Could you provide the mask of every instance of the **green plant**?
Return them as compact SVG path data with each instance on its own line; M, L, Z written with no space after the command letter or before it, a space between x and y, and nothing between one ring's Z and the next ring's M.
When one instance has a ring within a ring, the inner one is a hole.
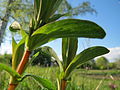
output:
M73 75L74 73L74 72L76 69L77 68L88 61L98 56L105 54L109 52L109 50L104 47L98 46L91 47L86 49L80 53L76 55L77 50L78 40L77 38L63 38L62 41L62 56L63 62L61 62L54 50L52 48L48 47L46 52L50 53L52 57L53 56L56 59L58 63L60 68L60 72L58 78L58 88L59 86L58 90L65 90L66 86L67 86L67 82L70 81L72 73Z
M101 57L96 60L96 64L97 68L102 70L103 69L108 69L109 67L109 62L105 57Z
M28 65L29 63L29 57L32 51L37 48L43 45L44 44L54 40L58 38L63 38L62 41L62 51L63 63L62 63L54 52L52 53L56 59L60 67L60 74L58 80L58 90L65 90L66 86L66 81L70 80L70 75L75 68L87 61L94 58L94 57L105 54L109 52L109 50L104 47L98 46L89 48L80 53L81 54L76 55L77 47L78 40L77 37L94 38L101 38L101 39L105 37L105 32L100 26L93 22L87 20L71 19L58 20L58 19L66 14L55 14L56 11L59 5L61 4L62 0L34 0L34 14L30 21L29 30L30 31L25 31L22 27L18 22L14 22L10 27L10 30L15 32L18 31L22 34L22 38L19 43L16 43L16 42L13 36L12 41L12 68L7 66L3 64L0 64L0 68L7 71L11 75L10 82L8 90L14 90L20 82L28 76L33 78L40 83L44 87L49 89L50 90L56 90L56 88L54 84L50 81L39 76L28 74L27 75L23 73ZM33 57L32 59L34 59L38 54L37 52Z

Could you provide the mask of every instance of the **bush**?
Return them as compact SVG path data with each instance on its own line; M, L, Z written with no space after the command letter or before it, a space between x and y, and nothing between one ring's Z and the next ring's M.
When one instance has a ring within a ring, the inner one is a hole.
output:
M105 57L101 57L97 59L96 62L96 66L97 68L103 70L101 69L105 69L109 68L109 62Z
M51 56L41 50L41 48L40 48L36 50L35 50L33 54L33 55L37 53L38 51L39 53L39 55L33 60L32 65L36 65L47 66L51 66Z
M117 67L116 63L113 62L108 64L110 70L111 69L116 69Z

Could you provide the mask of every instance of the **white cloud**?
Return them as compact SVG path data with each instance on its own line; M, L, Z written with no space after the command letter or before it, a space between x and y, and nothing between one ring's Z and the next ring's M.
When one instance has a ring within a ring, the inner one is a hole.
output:
M108 48L110 51L108 54L104 55L109 61L115 61L116 58L120 58L120 47L117 47L113 48Z

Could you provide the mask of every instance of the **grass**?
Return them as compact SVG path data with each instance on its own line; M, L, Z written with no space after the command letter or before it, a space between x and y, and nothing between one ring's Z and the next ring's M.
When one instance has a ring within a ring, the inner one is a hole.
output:
M81 73L85 74L83 73L91 74L97 74L95 75L100 74L102 75L111 74L113 75L120 74L120 70L86 70L86 73L85 70L80 70L80 74Z
M118 87L114 90L120 90L120 85L119 87L120 83L120 78L115 75L120 75L120 70L79 70L75 72L73 73L76 73L72 76L71 81L73 82L68 82L68 85L67 90L95 90L99 85L99 89L97 90L110 90L110 89L109 85L112 84L112 85L116 85ZM28 73L31 73L37 75L41 75L39 76L46 77L48 79L52 80L52 82L56 84L56 79L58 68L53 67L49 68L45 68L36 66L32 67L27 67L29 68L25 71ZM21 83L20 83L16 90L45 90L47 89L42 89L39 84L35 84L37 83L31 78L26 78L23 83L22 81ZM2 71L1 73L0 71L0 90L6 90L9 82L8 83L9 77L9 76L6 72ZM112 74L115 79L116 80L112 80L109 76L111 74ZM99 83L102 82L101 84ZM108 76L106 76L107 74Z

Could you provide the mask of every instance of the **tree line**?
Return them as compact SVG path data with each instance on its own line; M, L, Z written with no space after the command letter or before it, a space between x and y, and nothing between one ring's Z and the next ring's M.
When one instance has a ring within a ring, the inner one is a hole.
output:
M112 62L108 62L110 61L106 58L102 56L100 57L95 60L91 60L87 62L79 67L77 68L88 69L98 69L102 70L109 69L107 70L112 69L120 69L120 59L116 59L116 61ZM55 59L53 57L52 58L50 54L44 52L44 50L43 52L41 48L40 48L36 50L31 54L31 57L38 52L39 52L39 53L35 59L34 57L34 59L31 63L32 66L38 65L39 66L45 67L56 66L58 65ZM11 65L12 55L10 54L3 54L5 55L0 55L0 62L3 63L8 63L6 64Z

